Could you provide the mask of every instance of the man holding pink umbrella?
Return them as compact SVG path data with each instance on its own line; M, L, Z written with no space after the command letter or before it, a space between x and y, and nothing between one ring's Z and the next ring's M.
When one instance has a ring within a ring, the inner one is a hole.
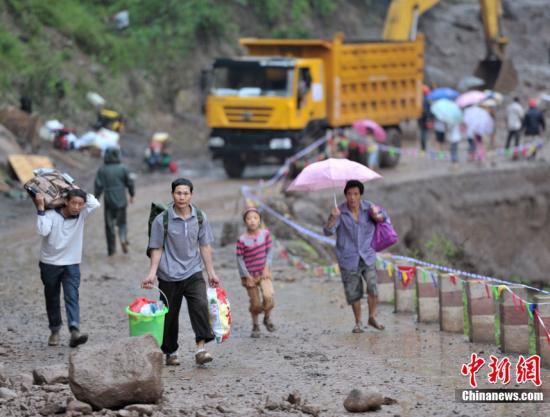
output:
M363 279L366 282L369 308L369 319L368 324L380 330L385 328L376 321L376 308L378 300L375 265L376 253L372 246L380 251L396 242L397 236L389 223L382 225L376 230L376 223L383 223L387 218L386 214L377 206L366 200L360 199L365 189L362 183L383 177L376 172L361 164L345 159L330 159L314 163L305 168L289 186L286 191L312 191L345 186L344 191L346 202L338 206L334 195L334 205L327 223L324 227L324 233L328 236L336 233L336 254L341 272L347 301L352 307L355 318L354 334L364 332L361 320L361 299L363 295ZM393 231L386 236L381 231L389 228Z
M375 231L375 224L386 221L386 216L380 208L372 203L361 198L364 191L364 186L359 180L348 180L343 191L347 201L332 209L326 225L324 227L324 233L328 236L336 233L336 253L344 287L347 303L351 305L355 320L355 326L351 332L356 333L363 333L361 314L361 300L364 294L363 279L366 284L366 290L368 297L369 325L383 331L384 327L376 320L376 309L378 302L377 278L375 269L376 253L371 244Z

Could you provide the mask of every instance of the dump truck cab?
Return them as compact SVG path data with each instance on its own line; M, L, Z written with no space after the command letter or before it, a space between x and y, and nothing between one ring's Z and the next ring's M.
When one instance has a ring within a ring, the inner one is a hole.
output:
M400 147L400 122L420 117L422 106L423 38L420 34L414 41L387 42L360 40L345 41L343 33L338 33L331 39L268 39L246 38L239 41L247 49L247 55L241 58L219 59L213 63L207 82L200 83L205 86L207 123L211 130L209 146L214 158L222 158L226 172L231 177L240 177L246 164L265 163L281 163L286 158L324 134L325 129L345 129L358 120L368 118L375 121L388 131L388 138L383 144ZM380 166L393 166L398 162L399 152L381 151Z
M214 158L222 158L226 172L231 177L239 177L247 164L253 164L269 162L280 163L299 149L308 130L312 130L325 123L326 111L322 65L321 59L304 59L288 57L255 57L223 58L214 61L209 83L206 110L207 123L211 130L209 141L209 148Z

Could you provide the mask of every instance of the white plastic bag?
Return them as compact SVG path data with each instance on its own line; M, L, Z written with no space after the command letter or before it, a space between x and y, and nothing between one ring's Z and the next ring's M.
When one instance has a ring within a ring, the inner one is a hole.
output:
M210 323L215 336L216 343L221 343L229 338L232 319L231 314L230 304L227 298L226 291L222 288L207 288L207 295L210 317Z

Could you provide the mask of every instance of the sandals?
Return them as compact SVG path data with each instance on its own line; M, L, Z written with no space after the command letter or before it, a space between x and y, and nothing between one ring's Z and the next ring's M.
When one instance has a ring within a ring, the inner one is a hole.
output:
M363 328L362 323L357 323L354 328L353 327L352 333L363 333L366 331Z
M250 338L260 338L260 329L259 325L253 325L253 327Z
M203 365L212 361L213 357L212 358L211 354L204 350L201 350L196 353L195 358L196 364L201 365Z
M385 329L385 326L377 322L375 318L371 317L368 321L368 325L369 325L381 331ZM365 331L361 322L356 324L352 331L352 333L364 333Z
M264 317L263 323L268 331L270 332L274 332L276 329L275 325L272 322L270 318L268 318Z
M166 366L179 366L180 364L180 360L179 362L177 354L167 354L166 357L165 362Z
M374 317L370 317L367 324L381 331L385 329L385 326L377 322L375 318Z

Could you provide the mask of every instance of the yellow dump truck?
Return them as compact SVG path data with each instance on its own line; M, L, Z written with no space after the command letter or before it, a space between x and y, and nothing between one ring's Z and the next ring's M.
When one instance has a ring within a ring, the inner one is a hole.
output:
M347 41L340 32L332 40L270 39L241 39L240 43L248 49L248 56L233 58L222 58L215 60L211 74L204 84L208 93L206 100L207 125L211 128L209 147L214 158L222 158L228 177L240 177L246 165L273 162L279 163L322 134L325 129L346 127L358 120L370 118L388 130L387 145L400 146L400 122L419 117L422 105L423 57L424 41L421 34L412 41ZM398 162L399 153L383 153L380 158L381 165L392 166Z

